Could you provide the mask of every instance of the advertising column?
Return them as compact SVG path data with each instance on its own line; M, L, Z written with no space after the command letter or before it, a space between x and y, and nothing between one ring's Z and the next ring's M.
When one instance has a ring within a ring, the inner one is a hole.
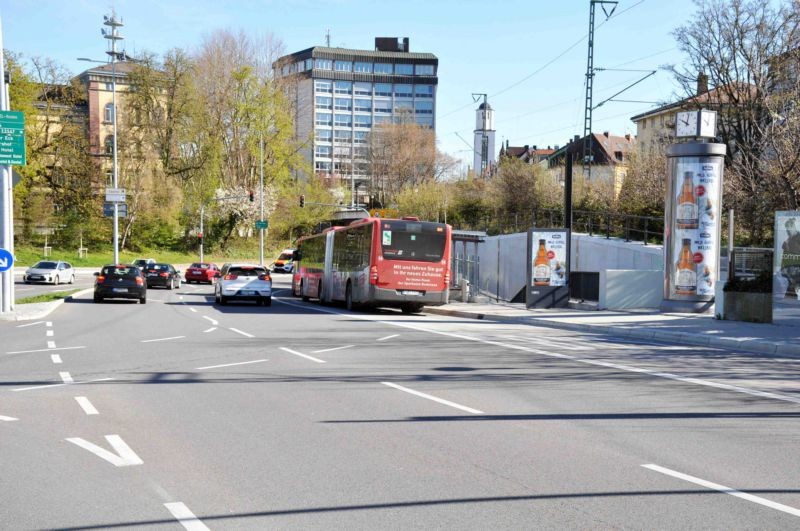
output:
M528 259L526 307L552 308L566 306L569 298L568 282L569 268L569 258L568 254L570 233L567 229L530 229L528 233Z
M773 313L773 323L791 326L800 326L800 211L776 211L775 216L774 241Z
M662 311L699 313L710 311L714 298L714 286L719 273L720 213L722 195L723 161L726 148L724 144L692 143L670 145L667 150L668 164L667 198L665 203L664 274L664 300L661 307Z

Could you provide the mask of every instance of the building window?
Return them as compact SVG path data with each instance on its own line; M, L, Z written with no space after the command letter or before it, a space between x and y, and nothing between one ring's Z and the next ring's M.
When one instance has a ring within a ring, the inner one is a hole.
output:
M333 61L328 59L316 59L315 62L315 68L323 70L332 70L333 68Z
M319 172L330 172L331 168L331 162L323 161L316 161L315 164L315 170Z
M372 84L367 82L354 82L354 95L361 95L372 96Z
M352 131L348 130L336 130L334 133L334 137L335 143L350 143L352 138Z
M333 98L328 96L315 96L315 106L317 109L328 110L332 109L332 102Z
M434 76L434 65L424 64L419 64L415 65L415 75L422 76Z
M335 61L334 66L335 71L348 72L352 71L352 62L348 61Z
M374 68L374 74L392 74L392 65L387 63L375 63Z
M647 120L646 118L641 121L641 125L643 130L647 128Z
M114 111L114 107L113 103L107 103L104 107L104 113L103 118L104 122L106 122L110 123L113 121Z
M315 149L315 157L331 158L331 154L332 146L326 146L318 145Z
M332 138L332 130L326 129L317 129L315 132L315 140L322 142L331 142Z
M414 109L416 114L433 114L433 101L416 101L414 104Z
M333 117L332 114L333 113L323 112L316 113L315 124L319 126L319 125L326 126L331 126Z
M314 63L313 59L306 59L305 62L305 70L309 70L313 69L313 65Z
M433 98L433 85L415 85L414 89L416 97L421 98Z
M348 114L336 114L335 117L334 125L338 127L352 127L352 115Z
M327 80L315 80L315 88L316 92L321 93L332 93L332 82Z
M356 144L365 144L367 143L368 133L364 131L355 131L353 137L353 143Z
M355 127L364 128L370 128L372 124L371 116L365 115L356 115L354 118Z
M373 69L373 66L371 62L355 62L354 67L354 72L368 73L372 73Z
M350 111L352 110L353 103L350 98L340 98L336 97L335 100L335 110Z
M346 81L335 81L335 94L352 94L352 82Z
M383 115L381 116L375 116L374 120L374 124L376 125L387 124L392 122L392 117L389 115Z
M413 75L413 64L396 64L395 67L395 75Z
M392 96L392 84L376 83L375 86L375 96Z
M392 104L390 100L376 100L374 103L374 111L377 115L377 113L385 113L390 114L392 111Z
M372 101L368 99L362 99L356 98L354 101L354 110L358 112L372 112Z
M415 121L419 126L431 128L433 127L433 115L415 115Z
M365 159L368 157L368 147L364 146L360 146L358 147L354 147L353 152L353 154L354 158Z
M105 154L109 155L113 155L114 147L114 137L113 135L109 135L105 137L104 146L104 150Z
M402 84L398 84L394 86L394 91L395 97L412 97L413 95L412 89L412 85Z
M341 158L350 158L351 154L351 150L350 146L338 146L334 148L334 156Z
M105 90L111 92L114 90L114 86L113 83L105 83Z

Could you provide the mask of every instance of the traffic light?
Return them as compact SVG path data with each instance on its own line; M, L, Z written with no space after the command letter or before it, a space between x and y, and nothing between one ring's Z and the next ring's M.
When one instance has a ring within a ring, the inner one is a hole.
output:
M254 202L254 193L251 189L251 191L249 191L249 200L250 202Z
M304 208L305 200L305 199L304 195L300 195L300 208Z

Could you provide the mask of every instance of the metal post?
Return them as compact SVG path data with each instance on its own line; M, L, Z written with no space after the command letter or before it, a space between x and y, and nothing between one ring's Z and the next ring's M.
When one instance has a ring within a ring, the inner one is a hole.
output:
M264 148L263 143L263 133L260 133L260 221L264 221L264 179L263 152ZM259 265L264 266L264 228L263 227L259 229L260 237L260 244Z
M4 248L13 254L13 192L12 173L10 165L1 165L0 170L0 222L2 226L0 233L0 248ZM9 313L13 310L14 296L14 271L11 267L8 271L0 274L0 313ZM4 57L0 56L0 82L2 86L0 90L0 110L8 110L10 106L5 79ZM4 49L2 37L2 20L0 20L0 51Z
M648 243L648 221L649 221L648 217L645 217L644 230L644 245L646 246Z
M204 235L205 237L204 230L204 216L205 204L202 203L200 211L200 231L199 254L201 264L204 260Z
M112 87L112 105L113 113L112 117L113 137L113 188L118 188L118 161L117 148L118 144L117 135L117 120L116 91L116 62L117 56L116 45L116 41L122 39L118 32L118 28L124 25L115 19L115 13L112 11L111 17L105 17L104 25L109 26L111 31L104 33L105 38L111 41ZM113 206L113 259L115 264L119 263L119 213L118 202L114 201Z
M734 243L734 210L729 208L728 215L728 253L729 265L731 259Z

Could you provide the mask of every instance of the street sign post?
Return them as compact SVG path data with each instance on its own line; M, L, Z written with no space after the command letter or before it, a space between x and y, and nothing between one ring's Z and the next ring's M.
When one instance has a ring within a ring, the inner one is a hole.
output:
M24 118L23 112L15 111L0 111L0 165L26 165Z
M0 247L0 274L10 270L13 267L14 261L13 255L6 249Z
M106 194L105 201L113 203L115 202L120 203L124 203L126 200L126 190L123 188L106 188Z
M255 228L259 230L264 229L268 229L268 220L257 220L255 223Z

